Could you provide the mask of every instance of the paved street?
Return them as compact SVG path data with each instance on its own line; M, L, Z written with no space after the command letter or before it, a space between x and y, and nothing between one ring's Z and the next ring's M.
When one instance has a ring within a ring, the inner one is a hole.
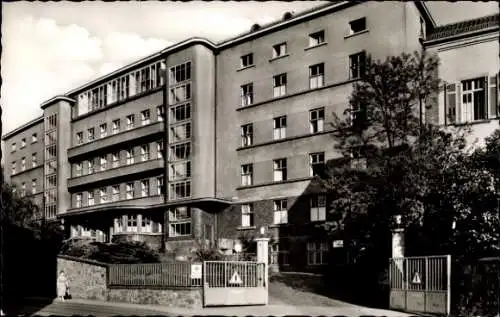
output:
M14 314L40 315L44 316L55 315L69 316L77 314L82 315L105 316L128 315L146 316L147 315L235 315L239 316L254 315L271 315L275 316L292 315L332 315L355 316L367 315L386 316L411 316L408 314L384 310L373 309L351 305L346 305L342 307L308 306L275 305L259 306L231 307L219 307L198 309L194 310L192 309L172 308L150 305L142 305L123 303L115 303L75 299L63 302L56 301L44 304L39 301L33 300L23 307L14 312L5 311L7 313Z

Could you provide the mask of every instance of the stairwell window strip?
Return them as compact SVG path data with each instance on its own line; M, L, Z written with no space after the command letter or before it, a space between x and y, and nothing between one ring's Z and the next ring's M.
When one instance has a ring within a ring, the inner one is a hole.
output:
M251 186L253 183L253 165L251 164L245 164L241 166L241 185L244 186Z
M318 63L320 64L313 65L309 67L309 87L310 89L314 89L319 88L324 86L324 63Z
M317 108L319 109L314 109L309 112L310 126L310 133L318 133L323 131L324 129L324 122L325 118L324 113L324 108Z
M253 227L254 225L254 219L253 204L245 204L241 205L241 226L244 227Z
M322 221L326 220L326 196L323 194L319 194L317 195L313 195L310 199L310 218L311 222Z
M279 200L275 200L273 201L274 211L274 224L284 224L288 223L287 199L281 199Z
M277 75L273 77L273 97L277 97L284 96L286 93L287 80L287 76L285 72L284 74Z

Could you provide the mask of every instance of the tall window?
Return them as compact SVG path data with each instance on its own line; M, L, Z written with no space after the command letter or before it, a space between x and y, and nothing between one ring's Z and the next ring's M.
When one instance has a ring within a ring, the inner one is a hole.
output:
M77 193L75 196L75 207L78 208L82 207L82 193Z
M273 48L272 54L272 58L275 58L285 56L287 53L287 44L285 43L279 43L281 44L274 45Z
M82 174L83 167L81 162L75 164L75 176L81 176Z
M241 185L244 186L249 186L253 184L253 165L251 164L246 164L241 166Z
M190 103L185 103L187 104L183 104L176 106L174 106L170 108L170 114L169 119L170 123L175 123L187 120L191 118L191 107Z
M240 89L241 93L241 106L244 107L253 104L253 83L249 83L249 84L242 85Z
M470 122L479 120L483 120L487 119L487 112L488 112L486 99L485 78L478 78L474 79L462 81L462 101L461 114L462 122Z
M191 196L191 189L190 182L188 181L183 181L185 182L172 183L170 184L169 191L169 199L173 200L187 198Z
M149 144L143 144L145 145L141 145L141 161L146 161L150 159L150 149Z
M120 199L120 186L118 185L113 185L112 188L112 201L119 201Z
M32 141L30 142L35 143L36 143L38 139L37 134L38 133L33 133L32 136Z
M38 154L34 153L32 155L32 166L33 168L37 166L38 165L37 162L37 155Z
M288 223L287 203L287 199L282 199L280 200L275 200L273 201L274 211L274 224L284 224Z
M314 109L309 112L310 128L310 133L315 133L322 132L324 128L324 108L320 108L318 109Z
M134 128L135 124L135 117L132 113L132 115L128 115L126 118L126 129L129 130Z
M134 164L134 152L133 148L131 149L126 150L126 164L129 165Z
M107 192L107 188L105 187L101 187L99 191L99 195L100 203L106 203L108 201Z
M149 180L146 179L141 181L141 195L142 197L146 197L150 195L150 185Z
M131 182L126 184L126 199L133 199L134 197L134 183Z
M150 124L150 110L145 110L141 112L141 123L142 125L146 125Z
M94 140L95 138L95 132L94 128L90 128L89 130L88 128L88 140L89 142Z
M253 53L251 53L243 56L241 56L240 60L240 64L241 68L248 67L254 65L253 57Z
M191 234L191 225L192 221L190 208L184 206L180 207L173 208L169 210L169 237L190 236Z
M101 171L105 171L107 167L107 157L104 155L99 158L100 162L100 169Z
M323 242L308 242L307 245L307 261L308 265L322 265L327 263L328 245L326 242L322 241Z
M324 175L325 169L325 161L324 152L321 152L317 153L313 153L309 155L310 167L310 176L314 176L317 175L321 176Z
M188 62L181 64L170 68L169 77L170 85L175 85L191 79L191 62Z
M157 157L158 159L162 159L163 157L164 148L164 144L163 140L161 140L156 142L157 146Z
M119 167L120 163L120 152L118 151L112 153L112 168L114 168Z
M26 140L24 137L21 141L21 148L24 148L26 145Z
M116 134L120 132L120 119L117 119L112 121L112 134Z
M94 160L92 159L91 158L88 162L88 174L93 174L94 172Z
M286 116L282 116L273 119L273 139L275 140L282 139L286 138Z
M325 43L325 34L324 30L310 34L309 37L309 47L311 47L319 45Z
M273 96L276 97L284 96L286 94L287 76L286 74L279 74L281 75L274 76L273 79Z
M103 138L107 136L107 124L105 123L99 126L100 133L100 137Z
M365 74L366 68L366 54L364 51L349 56L350 74L350 79L356 79L360 78Z
M282 159L277 159L273 161L273 178L275 182L283 181L287 180L287 163L285 158L280 158Z
M313 65L309 67L309 69L310 89L314 89L316 88L323 87L324 85L324 63L320 63L320 64Z
M241 135L242 147L244 147L251 146L253 143L253 124L249 123L251 124L248 124L241 126Z
M311 222L320 221L324 221L326 218L326 196L323 194L317 194L319 195L315 195L310 198L310 216Z
M241 207L242 218L241 225L243 227L249 227L254 226L254 221L253 204L242 204Z
M93 206L94 204L94 192L92 191L88 191L87 194L87 205L89 206Z
M157 119L157 121L164 121L165 119L165 107L164 105L160 105L156 107Z
M83 132L77 132L76 137L76 141L77 145L79 145L83 143Z
M32 179L32 194L36 194L37 190L37 181L36 179Z
M160 176L156 178L157 184L157 195L163 195L165 192L164 181L164 177L162 176Z
M25 157L22 157L21 160L21 171L24 171L26 168L26 161Z
M16 174L16 163L14 160L11 164L11 173L12 175Z

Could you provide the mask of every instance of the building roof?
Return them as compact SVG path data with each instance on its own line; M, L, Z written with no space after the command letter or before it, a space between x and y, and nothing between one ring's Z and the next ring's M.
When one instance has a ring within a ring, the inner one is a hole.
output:
M499 13L494 15L486 16L474 19L459 22L436 27L431 32L427 37L427 41L449 38L455 37L464 34L479 31L497 28L499 27Z
M39 117L32 120L13 130L7 133L2 136L2 140L4 141L17 134L33 126L42 122L43 122L43 115Z

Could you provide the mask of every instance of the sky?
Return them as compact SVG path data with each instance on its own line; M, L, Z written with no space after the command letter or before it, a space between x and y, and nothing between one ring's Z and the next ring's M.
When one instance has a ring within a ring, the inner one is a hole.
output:
M199 36L217 42L246 31L255 23L264 24L281 18L285 11L299 12L326 3L317 1L282 2L278 1L260 2L252 1L230 2L224 1L160 2L154 1L142 2L105 2L95 1L73 2L2 2L2 44L1 69L2 83L0 100L3 110L3 134L43 114L39 105L57 94L61 94L129 63L156 52L172 44L190 37ZM456 2L433 1L427 5L439 25L496 13L499 9L497 2L474 2L462 1Z

